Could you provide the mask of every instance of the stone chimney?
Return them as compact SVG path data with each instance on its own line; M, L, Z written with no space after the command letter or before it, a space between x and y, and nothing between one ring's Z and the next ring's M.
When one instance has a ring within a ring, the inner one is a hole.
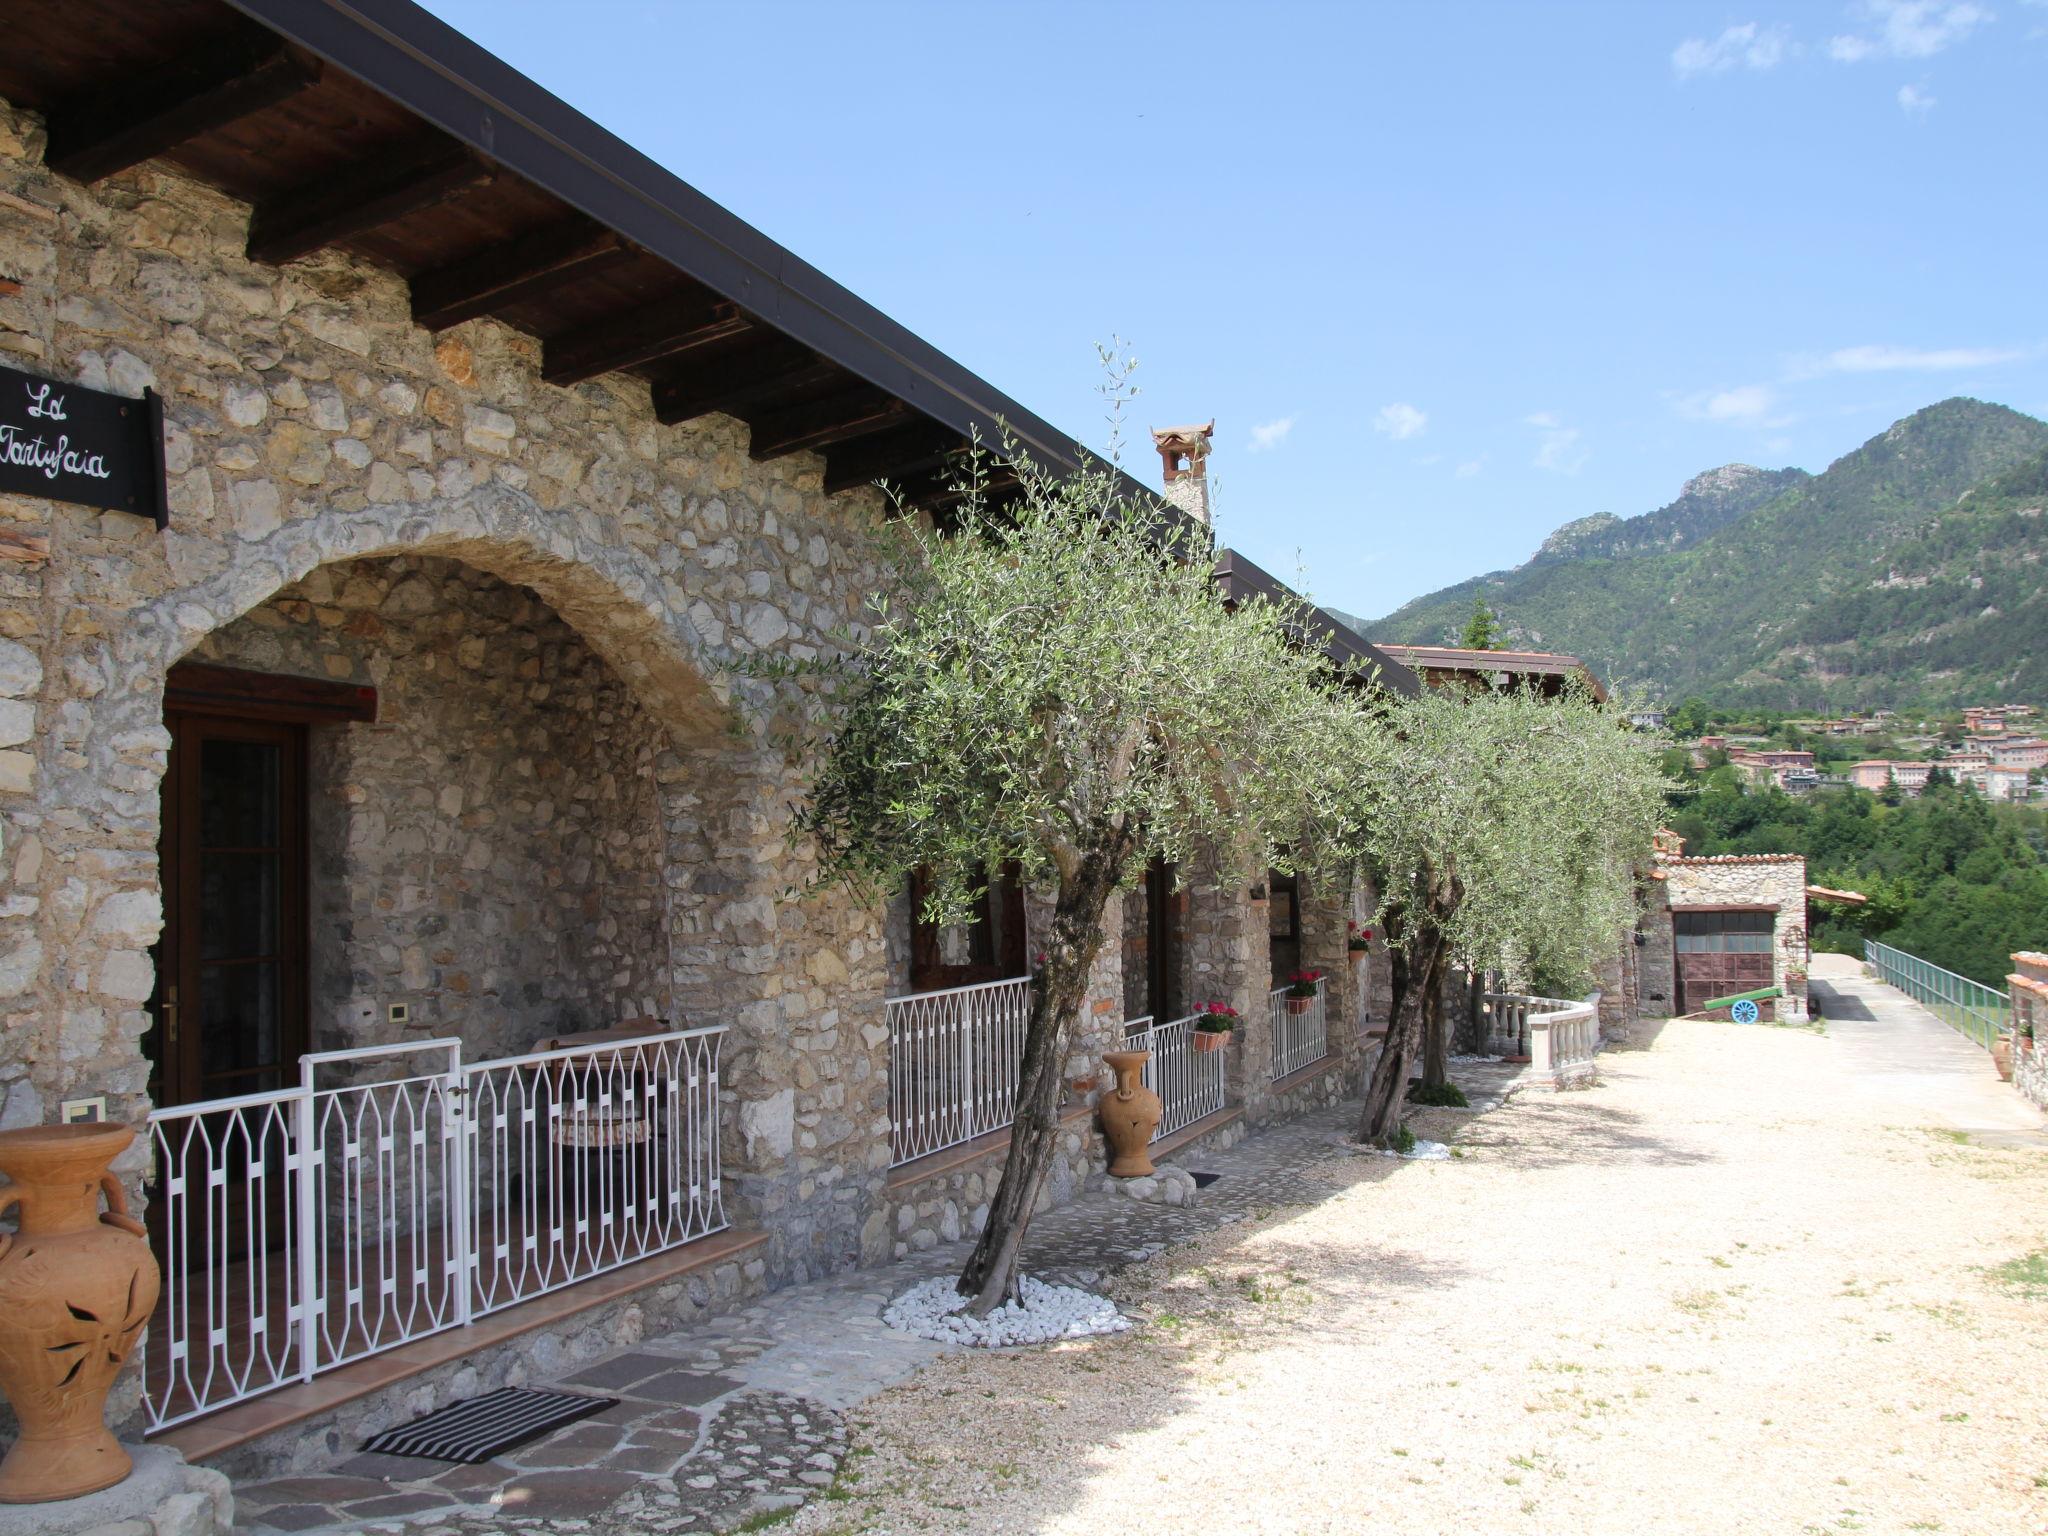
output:
M1205 424L1177 426L1152 430L1152 436L1162 458L1165 497L1173 504L1206 527L1211 523L1206 468L1215 423L1213 419Z

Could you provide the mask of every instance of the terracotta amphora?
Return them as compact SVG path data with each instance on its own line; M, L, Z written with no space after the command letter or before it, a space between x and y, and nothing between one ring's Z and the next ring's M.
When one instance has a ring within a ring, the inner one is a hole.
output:
M1163 1105L1157 1094L1142 1084L1142 1069L1152 1054L1148 1049L1106 1052L1102 1058L1116 1075L1116 1087L1101 1098L1098 1107L1100 1120L1113 1156L1107 1171L1113 1177L1127 1178L1151 1175L1156 1171L1148 1152L1149 1143L1163 1115Z
M135 1138L128 1125L94 1123L0 1131L0 1168L13 1182L0 1187L0 1211L15 1210L19 1233L0 1237L0 1385L21 1423L21 1435L0 1464L0 1503L26 1503L74 1498L111 1486L127 1476L132 1462L104 1425L104 1400L157 1303L161 1276L142 1224L129 1216L124 1191L108 1166ZM99 1209L103 1191L110 1209Z

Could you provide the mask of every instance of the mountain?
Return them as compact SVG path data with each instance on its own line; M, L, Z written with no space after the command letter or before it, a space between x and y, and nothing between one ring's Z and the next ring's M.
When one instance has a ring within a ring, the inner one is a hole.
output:
M1874 684L1903 699L1943 698L1960 702L2006 698L2029 702L2048 698L2048 451L1976 487L1892 545L1886 552L1884 575L1835 592L1806 610L1790 628L1776 665L1759 666L1756 677L1788 679L1787 659L1835 680L1855 694Z
M1559 527L1541 546L1529 564L1568 559L1625 558L1677 549L1719 529L1812 476L1796 468L1769 471L1743 464L1730 464L1695 476L1685 484L1678 499L1661 509L1625 520L1604 512Z
M1918 411L1816 474L1733 465L1694 478L1671 505L1636 518L1583 518L1558 530L1528 563L1429 594L1360 630L1375 641L1453 643L1479 594L1501 615L1510 644L1574 652L1618 685L1672 698L1696 691L1733 702L1792 708L1957 701L2002 696L2033 674L2031 657L2014 654L2010 640L2037 617L2048 531L2025 504L2048 443L2048 425L2004 407L1958 397Z

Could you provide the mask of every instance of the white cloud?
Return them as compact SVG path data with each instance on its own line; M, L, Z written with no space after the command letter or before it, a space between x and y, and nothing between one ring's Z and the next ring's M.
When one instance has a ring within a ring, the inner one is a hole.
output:
M1295 423L1295 418L1288 416L1252 426L1249 452L1269 451L1280 445L1290 433Z
M1739 66L1753 70L1768 70L1777 66L1794 50L1788 29L1780 24L1767 27L1751 22L1727 27L1716 39L1690 38L1680 43L1670 56L1673 68L1680 79L1722 73Z
M1427 424L1427 414L1407 403L1398 402L1382 406L1373 424L1374 430L1397 441L1405 440L1419 435L1425 431Z
M1482 460L1471 460L1460 463L1453 472L1456 479L1467 479L1475 477L1482 471Z
M1590 459L1590 451L1579 444L1582 435L1579 429L1565 426L1556 412L1542 411L1525 417L1525 423L1542 431L1542 438L1532 462L1535 468L1567 475L1576 475Z
M1953 371L1988 367L2019 360L2029 355L2025 349L1974 347L1919 348L1879 345L1865 345L1838 349L1827 354L1794 359L1789 376L1798 380L1834 374L1856 374L1901 371Z
M1865 0L1856 8L1875 28L1869 33L1837 35L1829 42L1829 55L1839 62L1852 63L1871 58L1919 59L1929 57L1967 39L1976 28L1993 20L1993 12L1971 0Z
M1677 406L1681 414L1695 420L1760 424L1776 403L1775 391L1767 384L1751 384L1718 391L1703 391L1680 399Z
M1937 99L1911 83L1899 87L1897 94L1897 100L1902 110L1910 116L1927 114L1937 103Z

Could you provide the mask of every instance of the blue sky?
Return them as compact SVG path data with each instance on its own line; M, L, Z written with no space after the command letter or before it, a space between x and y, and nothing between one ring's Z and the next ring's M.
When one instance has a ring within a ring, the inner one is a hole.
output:
M1098 447L1102 438L1093 343L1120 334L1141 362L1137 426L1218 419L1213 473L1222 538L1324 602L1372 617L1437 586L1523 560L1558 523L1599 510L1629 516L1669 502L1689 474L1730 461L1818 469L1916 407L1966 393L2048 417L2048 3L2038 0L1868 0L1820 4L1490 4L808 3L719 4L429 0L430 9L1051 421ZM1125 458L1148 481L1157 471L1149 450Z

